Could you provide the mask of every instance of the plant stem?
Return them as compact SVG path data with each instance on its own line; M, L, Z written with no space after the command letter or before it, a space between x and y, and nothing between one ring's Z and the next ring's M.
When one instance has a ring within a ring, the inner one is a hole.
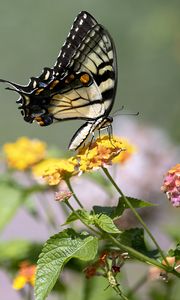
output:
M146 263L150 265L156 266L161 269L165 270L167 272L171 273L180 278L180 273L179 273L170 267L166 265L162 264L156 260L149 257L128 246L123 244L116 239L115 237L110 234L108 234L108 236L113 242L115 244L121 249L131 255L138 260Z
M86 223L84 221L81 217L78 212L74 210L74 209L68 201L63 202L66 203L66 204L69 208L78 218L83 224L96 234L99 235L101 235L100 232L96 231L96 230Z
M151 265L154 265L158 267L166 270L168 268L164 265L161 265L161 263L151 258L150 258L134 249L128 246L123 244L120 242L114 237L110 234L108 234L109 237L113 242L115 244L121 249L124 251L129 252L127 253L131 255L138 260L145 262Z
M134 214L137 218L138 220L146 231L149 236L156 246L159 251L159 252L166 263L169 267L169 264L162 250L154 237L145 223L141 217L131 204L127 198L123 193L114 180L107 169L103 167L102 168L104 172L111 182L123 199Z
M115 287L113 288L117 294L121 297L121 299L125 300L129 300L128 299L122 292L119 287L118 285L117 287Z
M74 198L79 206L82 208L83 208L83 206L74 192L74 191L71 184L69 178L68 180L67 178L66 183L69 189L72 193L74 197Z

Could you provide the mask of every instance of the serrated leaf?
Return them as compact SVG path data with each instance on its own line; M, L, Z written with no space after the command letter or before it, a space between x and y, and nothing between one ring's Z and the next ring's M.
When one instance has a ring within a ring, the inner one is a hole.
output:
M95 213L96 214L104 214L112 218L113 215L115 214L116 208L115 206L93 206L93 210Z
M104 214L98 214L100 215L95 215L94 218L94 224L100 228L104 231L108 233L120 233L119 229L117 228L112 219L108 216Z
M106 215L113 219L115 219L119 217L123 214L124 210L130 208L122 197L120 199L119 197L118 205L116 206L107 207L106 205L105 207L99 206L93 206L93 209L96 214L100 214L101 213ZM155 206L156 205L142 200L130 197L126 197L130 203L134 208L139 208Z
M20 206L24 200L21 196L22 195L20 190L7 184L0 184L0 230L1 230L6 226L4 225L8 224L11 219L15 214L17 210Z
M156 206L156 204L152 203L139 199L130 197L126 197L129 202L133 207L134 208L140 208ZM119 200L117 208L117 212L121 214L125 211L124 210L129 208L128 204L126 202L123 197L120 197Z
M67 229L51 237L45 244L43 248L42 252L39 257L36 276L35 291L35 300L43 300L47 297L57 280L61 271L66 263L72 258L77 258L81 260L88 261L93 259L96 255L98 247L98 242L97 238L90 235L86 233L80 234L76 233L73 229Z
M68 217L65 223L65 225L70 224L70 223L80 219L81 218L84 222L84 223L88 224L92 224L92 217L87 211L83 210L76 210L76 211L71 213Z
M149 257L153 257L153 258L157 257L158 253L158 251L157 249L149 251L146 245L144 237L144 229L142 228L134 228L132 229L126 230L119 235L118 235L117 239L123 244L133 248L134 249L148 256Z
M144 229L142 228L134 228L132 229L126 230L118 236L118 237L122 243L131 247L137 250L147 250L144 240Z

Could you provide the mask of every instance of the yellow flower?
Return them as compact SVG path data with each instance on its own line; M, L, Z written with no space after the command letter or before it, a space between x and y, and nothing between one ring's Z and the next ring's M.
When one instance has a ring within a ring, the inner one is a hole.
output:
M33 173L36 178L40 177L44 179L49 185L55 185L59 184L61 180L65 180L77 174L76 167L77 163L75 159L74 158L64 159L60 159L50 158L41 162L33 167L32 170Z
M134 144L129 143L128 139L124 138L118 138L121 142L123 144L121 144L123 149L125 150L123 151L121 151L120 154L115 157L112 161L114 163L123 163L127 161L132 155L133 154L136 152L136 148ZM117 139L117 137L115 138Z
M31 284L29 285L34 286L35 282L35 278L36 266L32 264L28 263L30 262L24 261L26 262L22 262L20 266L19 271L13 282L13 288L17 290L24 288L24 286L27 284Z
M128 142L127 140L120 138L114 136L114 137L109 138L109 136L101 136L103 137L97 139L92 143L87 144L87 146L79 150L79 152L77 156L79 163L79 168L81 172L89 171L94 170L107 165L111 165L113 163L117 163L121 162L122 163L128 159L135 150L135 147Z
M21 137L14 143L8 143L3 146L3 150L5 154L8 166L15 169L23 171L29 168L44 158L46 153L46 144L40 141L35 139L31 140L26 137Z
M76 156L68 159L49 158L35 165L32 169L33 175L37 178L43 178L46 183L50 185L55 185L59 184L63 180L67 180L71 177L80 173L94 170L107 165L111 165L112 163L123 162L127 160L134 151L135 147L129 143L127 140L116 137L109 138L109 136L104 136L91 143L87 144L85 147L81 148Z

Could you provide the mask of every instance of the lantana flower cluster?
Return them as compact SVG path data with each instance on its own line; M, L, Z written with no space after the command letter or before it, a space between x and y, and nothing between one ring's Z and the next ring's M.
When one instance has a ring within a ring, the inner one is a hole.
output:
M46 154L46 145L44 142L40 141L37 139L29 139L26 137L21 137L14 143L8 143L4 144L3 148L4 154L5 154L7 163L9 168L11 168L22 171L26 170L45 158Z
M169 200L174 207L180 207L180 164L177 164L168 171L165 177L163 185L161 188L162 191L165 192Z
M69 158L60 158L46 157L46 144L38 140L31 140L25 137L20 138L14 143L5 144L3 149L6 157L8 167L19 170L24 171L30 168L34 177L37 179L43 179L45 183L52 186L57 185L63 180L67 181L73 176L99 169L101 167L105 167L114 163L123 163L130 158L132 154L136 151L135 146L129 143L127 139L116 137L103 136L81 148L76 155Z

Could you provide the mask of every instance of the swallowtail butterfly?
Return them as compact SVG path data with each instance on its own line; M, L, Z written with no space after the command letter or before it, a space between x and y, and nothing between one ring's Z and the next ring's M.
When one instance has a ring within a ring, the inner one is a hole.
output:
M70 141L69 148L75 150L82 146L86 140L90 135L94 135L94 132L103 128L111 129L112 117L108 116L113 106L116 91L117 77L117 72L116 53L114 44L110 35L105 28L96 21L89 13L83 11L79 13L72 26L69 34L62 48L55 64L53 68L45 68L39 77L31 77L28 85L24 86L2 79L0 81L11 84L14 88L6 88L20 93L20 97L17 102L25 121L31 123L36 120L40 126L47 126L56 121L60 121L74 119L81 119L86 121L76 132Z

